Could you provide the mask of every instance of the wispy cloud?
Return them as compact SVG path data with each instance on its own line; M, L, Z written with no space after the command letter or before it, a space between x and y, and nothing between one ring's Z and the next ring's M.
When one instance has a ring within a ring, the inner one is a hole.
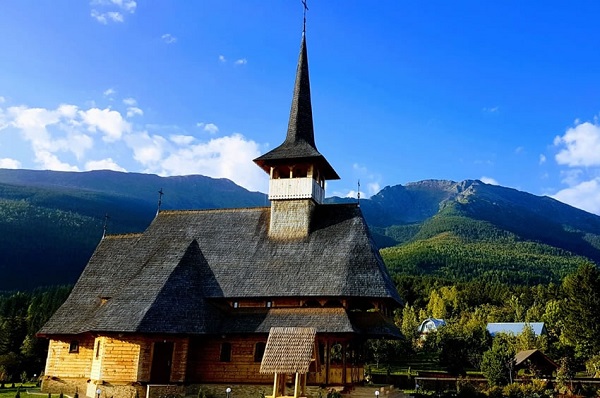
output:
M166 33L161 36L162 41L166 43L167 44L172 44L177 42L177 38L169 33Z
M219 62L224 63L226 62L226 60L225 56L221 55L220 54L218 58Z
M352 166L353 175L356 186L345 191L337 191L332 193L333 196L357 198L359 193L361 198L368 198L378 193L381 189L381 177L379 174L371 172L366 166L355 162Z
M498 113L499 111L499 106L496 106L492 107L484 107L482 110L482 112L490 114Z
M201 128L202 130L211 134L215 134L219 132L219 129L217 125L212 123L207 123L199 122L198 124L197 122L197 127Z
M119 23L124 22L126 14L131 14L135 13L137 5L136 1L130 0L92 0L90 3L91 8L90 15L98 22L105 25L112 22Z
M239 59L234 62L235 65L246 65L247 63L247 59L243 58L241 59Z
M483 176L478 179L485 184L496 185L500 185L497 180L491 177Z
M539 157L539 164L541 165L545 163L546 163L547 159L545 155L544 154L540 154Z
M113 88L108 88L103 92L103 96L107 98L112 99L112 97L116 94L116 90Z

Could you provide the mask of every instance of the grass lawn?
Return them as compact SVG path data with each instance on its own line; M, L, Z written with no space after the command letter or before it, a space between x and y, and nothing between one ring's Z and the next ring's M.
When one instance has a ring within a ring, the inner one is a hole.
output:
M20 398L38 398L47 397L47 394L41 394L38 387L33 384L24 384L20 389ZM0 389L0 398L15 398L19 384L16 384L17 387L13 388L11 387L7 387ZM27 393L28 389L32 394ZM7 383L8 386L11 386L12 384Z

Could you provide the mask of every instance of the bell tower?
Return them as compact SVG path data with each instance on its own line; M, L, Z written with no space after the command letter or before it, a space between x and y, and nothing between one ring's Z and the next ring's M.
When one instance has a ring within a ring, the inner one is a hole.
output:
M281 145L253 161L270 175L269 198L271 202L271 216L269 232L270 238L283 240L294 239L301 239L308 236L312 214L315 206L322 204L325 196L325 181L340 178L322 154L320 154L315 145L306 44L306 39L303 31L286 139Z

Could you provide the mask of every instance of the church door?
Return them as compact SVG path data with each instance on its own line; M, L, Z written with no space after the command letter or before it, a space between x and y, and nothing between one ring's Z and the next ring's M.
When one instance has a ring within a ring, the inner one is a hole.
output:
M172 342L156 342L154 345L154 349L151 368L150 383L159 384L168 384L170 381L174 343Z

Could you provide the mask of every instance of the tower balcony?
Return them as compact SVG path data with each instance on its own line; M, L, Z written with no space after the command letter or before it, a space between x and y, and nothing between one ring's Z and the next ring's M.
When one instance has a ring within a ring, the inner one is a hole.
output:
M269 183L269 200L302 199L313 199L316 203L321 204L324 199L324 188L316 180L311 177L303 177L301 178L293 178L271 179Z

